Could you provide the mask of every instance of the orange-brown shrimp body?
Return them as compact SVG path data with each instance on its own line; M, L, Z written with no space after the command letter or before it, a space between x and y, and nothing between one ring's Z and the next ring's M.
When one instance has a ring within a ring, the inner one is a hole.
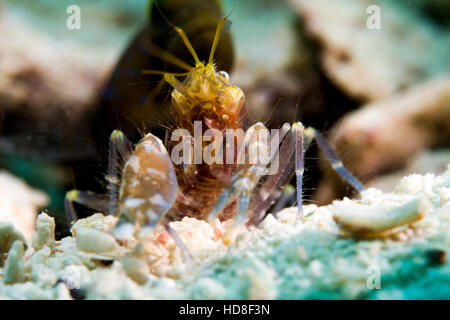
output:
M227 129L243 129L243 118L246 114L243 110L244 100L244 95L241 89L229 83L228 75L223 72L217 72L212 63L205 65L198 63L196 67L182 84L172 76L166 76L166 80L174 87L172 94L174 118L176 126L188 130L191 136L199 136L199 132L195 132L194 123L201 124L201 136L203 136L206 130L214 129L223 132ZM207 215L236 170L237 164L208 164L203 161L197 164L193 163L186 166L180 165L176 167L179 189L177 200L166 218L173 220L183 216L189 216L204 219ZM173 142L169 147L169 153L173 148ZM229 150L237 150L236 146L232 146ZM201 147L207 147L204 142ZM232 203L228 209L232 208Z
M153 229L158 222L166 225L171 221L187 216L205 219L238 167L236 163L228 164L208 164L204 162L174 165L170 156L178 142L170 142L165 147L160 139L150 133L144 136L134 149L122 132L115 130L111 136L110 157L110 177L111 196L110 201L116 203L110 211L120 217L115 233L117 238L124 239L133 234L143 236ZM184 33L181 29L175 27L194 57L196 64L187 73L186 79L181 83L172 73L164 73L164 80L173 87L172 96L172 114L175 126L184 130L191 136L199 135L202 137L206 130L213 129L222 132L227 129L243 129L243 117L244 95L241 89L231 84L227 73L223 71L216 71L213 62L214 53L225 18L219 24L211 51L210 59L207 64L200 61ZM126 160L119 183L117 168L117 151ZM200 153L202 154L206 144L200 141ZM197 133L194 124L201 124L201 131ZM228 207L229 212L233 206L232 202ZM237 154L233 150L233 157ZM116 185L120 186L118 191Z
M121 177L117 209L122 215L122 224L115 234L119 238L125 238L135 227L152 229L163 214L167 222L187 216L205 219L219 196L236 170L237 164L204 164L206 163L173 166L170 155L174 144L170 144L167 151L161 140L151 134L146 134L136 146L134 151L129 155L124 167ZM175 88L172 93L174 118L177 127L186 129L194 137L194 121L201 121L203 130L202 135L206 129L216 129L222 131L226 129L242 129L242 120L240 115L243 107L244 97L242 90L230 84L227 75L222 72L216 72L212 64L203 65L200 61L182 84L173 75L169 74L165 76L167 82ZM116 131L112 134L112 139L116 145L122 144L125 137L120 132Z

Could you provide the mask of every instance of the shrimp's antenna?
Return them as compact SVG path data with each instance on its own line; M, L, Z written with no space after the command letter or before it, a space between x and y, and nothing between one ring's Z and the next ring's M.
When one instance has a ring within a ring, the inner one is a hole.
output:
M188 38L182 29L179 27L170 22L164 14L159 6L158 1L155 1L155 4L164 20L171 26L173 27L175 31L179 34L183 41L185 45L193 57L195 61L196 65L202 64L201 63L195 51Z
M214 54L216 50L220 37L223 27L228 18L231 13L230 11L230 14L222 19L221 20L218 25L216 31L214 38L214 39L210 53L208 64L212 65L213 63Z
M226 22L232 14L235 7L236 2L234 0L232 8L228 14L223 18L222 18L217 27L212 47L210 53L208 64L212 65L213 63L214 55L217 48L222 30Z
M186 76L191 72L180 73L176 73L164 71L157 70L145 69L143 71L142 69L142 74L149 75L162 75L171 74L175 76Z
M174 26L174 28L180 36L182 39L185 45L190 52L194 59L196 64L197 65L201 64L201 63L195 51L186 35L182 29L176 26Z
M154 44L149 41L144 41L142 44L144 45L144 49L151 55L170 63L183 69L189 72L192 68L190 65L178 58L173 55L167 51L160 48Z

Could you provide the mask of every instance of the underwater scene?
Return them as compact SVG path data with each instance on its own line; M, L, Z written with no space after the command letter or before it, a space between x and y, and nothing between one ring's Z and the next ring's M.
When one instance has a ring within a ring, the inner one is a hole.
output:
M1 0L0 5L0 300L35 300L450 300L450 0L177 0ZM265 314L259 307L246 310L249 314ZM191 314L209 316L200 309ZM178 314L189 314L188 306Z

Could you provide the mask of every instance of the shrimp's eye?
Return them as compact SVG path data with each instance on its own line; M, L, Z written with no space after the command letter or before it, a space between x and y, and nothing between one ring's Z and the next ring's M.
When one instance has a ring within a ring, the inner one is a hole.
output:
M229 74L225 71L219 71L218 74L222 76L226 82L229 82L230 78Z

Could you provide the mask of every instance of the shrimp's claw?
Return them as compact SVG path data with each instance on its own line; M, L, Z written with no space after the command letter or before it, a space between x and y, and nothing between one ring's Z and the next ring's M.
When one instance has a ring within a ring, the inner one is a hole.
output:
M147 236L154 228L159 223L161 219L171 207L175 200L178 192L178 186L175 171L169 155L161 140L152 134L148 134L143 137L127 160L123 169L118 202L120 207L118 211L121 213L115 232L116 236L120 238L127 237L134 234L139 238Z

